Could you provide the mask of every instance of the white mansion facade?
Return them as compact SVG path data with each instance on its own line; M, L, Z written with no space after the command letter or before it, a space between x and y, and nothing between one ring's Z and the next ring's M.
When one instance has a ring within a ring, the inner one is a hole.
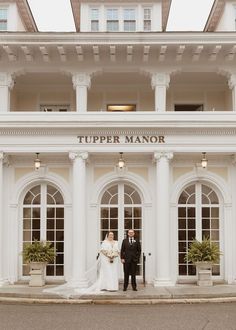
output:
M236 283L236 1L216 0L203 32L165 32L171 0L135 1L107 1L71 0L77 33L39 33L26 0L0 1L0 232L0 284L12 283L27 279L28 269L20 254L25 243L38 239L51 241L57 251L55 262L47 266L47 280L61 280L85 287L89 280L88 270L94 265L100 244L107 231L112 230L121 244L127 229L134 228L142 244L142 254L146 257L145 268L147 281L157 286L195 280L195 267L184 260L186 249L194 238L201 240L205 235L218 243L222 252L220 263L213 268L214 280ZM205 169L200 164L204 152L209 163ZM37 154L41 162L40 168L35 170L34 163ZM121 156L126 165L121 169L117 164ZM141 278L143 271L143 259L138 270Z

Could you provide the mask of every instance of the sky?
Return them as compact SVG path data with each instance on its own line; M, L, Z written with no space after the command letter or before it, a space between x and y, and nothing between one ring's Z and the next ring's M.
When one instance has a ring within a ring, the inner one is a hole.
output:
M28 0L32 12L39 30L40 31L53 31L70 32L75 31L75 25L73 20L73 16L70 3L70 0ZM172 0L169 18L167 26L167 31L201 31L203 30L214 0Z

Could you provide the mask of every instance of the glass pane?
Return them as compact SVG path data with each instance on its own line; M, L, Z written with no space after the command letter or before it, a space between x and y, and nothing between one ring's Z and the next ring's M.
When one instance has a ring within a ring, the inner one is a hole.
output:
M178 202L180 204L186 204L187 200L189 196L186 192L187 191L183 191L180 196Z
M210 204L210 200L209 199L206 195L202 195L202 204Z
M191 218L192 219L188 219L188 229L195 229L195 219Z
M213 230L215 231L211 231L211 240L214 241L219 241L219 231Z
M151 9L149 8L144 8L144 19L146 20L150 20L151 18Z
M210 219L207 219L203 218L202 221L202 229L210 229Z
M109 214L109 209L107 208L101 208L101 218L108 218Z
M195 193L195 184L192 185L187 187L185 190L189 195L191 195Z
M210 238L210 231L206 230L203 230L202 233L202 239L206 238Z
M195 239L196 238L195 231L196 230L189 230L188 233L188 240L191 241Z
M41 195L39 194L33 198L32 203L32 204L37 205L41 203Z
M109 230L108 219L102 219L101 222L101 229L104 229L108 231Z
M47 241L54 241L54 231L47 231Z
M40 190L41 186L39 185L36 186L31 189L31 191L33 194L33 195L37 196L36 195L40 194Z
M1 8L0 11L0 20L7 20L7 8Z
M186 227L186 219L180 219L179 217L178 221L179 225L178 224L179 229L185 229Z
M196 266L194 265L188 265L188 275L196 275Z
M31 218L31 208L24 208L23 211L23 218Z
M212 217L215 218L213 217L218 218L219 216L219 208L217 207L212 207L211 210L211 217Z
M211 191L212 189L205 185L202 185L202 193L206 195L208 195Z
M55 216L55 208L47 208L47 218L54 218Z
M132 217L132 213L133 215L132 210L133 210L132 207L125 207L124 212L124 217L128 218L126 217Z
M34 208L32 209L33 217L34 218L40 218L40 208Z
M26 195L24 199L24 204L31 204L33 197L34 197L32 193L29 191Z
M110 222L110 229L114 230L112 229L118 229L118 220L116 219L111 219Z
M31 229L31 219L24 219L23 222L23 229Z
M124 9L124 20L135 20L135 10L133 9Z
M213 265L212 270L212 275L215 276L220 275L220 266L218 265Z
M31 242L31 231L24 231L23 234L23 241Z
M178 210L178 217L186 217L186 208L184 207L179 207Z
M64 208L56 208L56 217L59 218L64 218Z
M136 22L134 21L124 21L124 31L127 32L135 32L136 30Z
M133 202L130 196L126 194L124 196L124 203L127 204L132 204Z
M202 209L202 217L210 217L210 208L208 207L205 208L204 206Z
M64 232L62 231L57 231L56 234L56 241L64 241Z
M40 231L33 231L32 234L32 241L36 240L40 240Z
M56 229L64 229L64 219L57 219L56 222Z
M46 271L46 275L49 276L53 276L54 274L54 266L48 265L47 264Z
M91 20L98 20L99 14L99 10L94 8L92 8L91 11Z
M106 191L103 195L101 202L101 204L109 204L109 202L111 195Z
M134 219L134 229L141 229L141 219Z
M111 196L117 194L118 192L118 185L115 185L111 187L108 189L108 193L109 192Z
M110 199L109 204L114 204L112 205L117 204L118 204L118 194L115 195Z
M179 242L178 246L179 244L179 252L186 252L187 248L186 250L186 242Z
M212 204L218 204L219 202L218 198L215 192L213 190L209 196L210 200Z
M111 208L110 211L110 217L113 218L118 218L118 208Z
M184 230L179 230L178 236L179 238L177 239L184 241L186 240L186 231Z
M141 209L142 211L141 207L134 207L134 217L141 217Z
M108 10L107 8L107 20L118 20L118 9L113 8L109 8Z
M56 248L57 252L63 252L64 250L64 243L62 242L57 243L59 242L56 243Z
M47 219L47 229L54 229L55 227L55 220L53 219Z
M136 204L141 204L141 199L139 194L136 190L132 195L131 198L133 199L133 203Z
M59 264L63 264L64 262L64 255L62 254L57 254L56 259L56 263Z
M219 219L212 219L211 222L211 228L214 229L219 229Z
M55 200L51 195L47 194L47 204L55 204L56 203Z
M99 31L99 22L97 21L91 21L91 30L92 32L96 32Z
M54 186L48 185L47 186L47 194L54 195L57 191L57 190Z
M63 276L64 275L64 271L63 266L56 266L56 275L59 276Z
M195 194L193 194L188 198L187 203L188 204L195 204Z
M132 219L125 219L125 229L128 229L126 230L131 229L132 229Z
M188 206L187 212L187 216L190 217L195 218L195 208L191 207L193 208L189 208Z
M57 204L62 204L60 205L64 204L64 201L62 196L60 192L58 190L54 196L56 203Z
M179 258L179 263L185 263L184 257L185 259L185 253L179 253L179 257L178 260Z
M179 265L179 275L187 275L187 266L185 265Z
M33 219L33 229L37 229L40 230L40 219Z

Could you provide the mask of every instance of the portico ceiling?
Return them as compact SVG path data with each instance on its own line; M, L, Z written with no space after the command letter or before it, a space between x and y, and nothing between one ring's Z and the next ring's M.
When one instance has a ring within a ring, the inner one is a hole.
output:
M152 33L147 35L144 33L137 33L133 34L129 33L112 33L112 39L110 33L82 33L78 34L74 33L36 33L32 34L14 33L10 34L6 33L1 33L0 38L0 50L1 62L27 62L30 66L30 62L55 63L63 63L66 65L75 62L88 63L112 65L116 62L129 65L133 63L155 63L157 62L171 64L194 64L199 63L209 65L222 63L231 64L235 60L236 48L236 33Z

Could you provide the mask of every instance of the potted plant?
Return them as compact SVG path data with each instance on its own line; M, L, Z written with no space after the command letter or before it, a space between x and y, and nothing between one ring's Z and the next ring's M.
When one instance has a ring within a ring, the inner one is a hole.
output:
M25 245L22 253L24 261L30 264L30 279L29 286L44 286L45 284L45 272L46 264L49 262L54 260L55 254L54 247L53 247L51 242L34 240L34 242L26 244Z
M213 286L212 275L212 265L219 263L220 256L221 254L218 245L210 240L209 238L204 237L202 241L194 240L191 244L189 248L185 257L185 260L192 263L196 265L197 277L197 285L202 286Z

